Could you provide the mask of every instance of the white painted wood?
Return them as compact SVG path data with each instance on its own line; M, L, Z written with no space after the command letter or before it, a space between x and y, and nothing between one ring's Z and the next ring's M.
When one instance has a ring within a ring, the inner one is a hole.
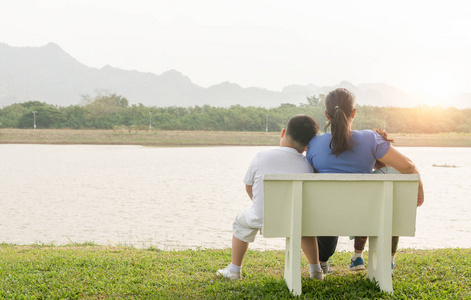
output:
M377 236L370 236L369 247L369 253L370 261L368 266L367 275L370 280L376 279L382 291L393 292L391 272L391 250L392 228L393 188L393 182L387 180L384 184L384 189L382 194L378 196L378 202L381 204L378 212L380 215L380 220L377 224L379 231Z
M368 278L377 280L381 289L388 292L393 292L392 283L390 258L391 236L415 236L416 209L419 174L267 174L264 178L264 221L263 236L268 237L286 237L285 281L294 295L301 295L301 271L300 266L301 236L369 236L369 253Z
M302 187L303 189L302 181L292 181L292 200L291 215L290 217L291 221L290 236L286 238L285 268L284 278L290 291L291 291L293 295L300 295L302 291L301 288L301 265L301 237L302 215L302 204L303 200L302 198L303 194Z
M308 181L312 180L319 181L331 180L354 181L360 180L377 181L383 181L387 180L398 181L418 181L421 176L418 174L359 174L341 173L337 174L317 173L299 173L293 174L264 174L264 180L295 180Z

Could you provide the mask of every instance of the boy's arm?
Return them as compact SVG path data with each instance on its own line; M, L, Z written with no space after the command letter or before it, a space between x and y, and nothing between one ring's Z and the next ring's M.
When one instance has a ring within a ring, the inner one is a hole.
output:
M248 185L246 184L245 186L247 193L251 200L253 200L253 198L252 185Z

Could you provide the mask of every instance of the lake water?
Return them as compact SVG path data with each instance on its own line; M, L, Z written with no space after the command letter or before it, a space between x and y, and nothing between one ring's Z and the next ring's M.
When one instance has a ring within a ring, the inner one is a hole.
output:
M232 222L236 215L250 204L242 181L247 167L255 153L273 147L206 147L160 148L132 146L48 145L0 145L0 242L20 244L43 243L61 244L92 241L99 244L122 244L146 247L153 246L164 250L192 248L225 248L231 246ZM412 159L420 169L425 188L425 204L418 209L416 237L402 237L398 247L420 249L454 247L471 247L471 148L398 148ZM255 249L284 249L284 239L267 239L259 235L250 248ZM341 237L338 250L353 250L353 243L346 237ZM457 164L460 168L436 168L432 164Z

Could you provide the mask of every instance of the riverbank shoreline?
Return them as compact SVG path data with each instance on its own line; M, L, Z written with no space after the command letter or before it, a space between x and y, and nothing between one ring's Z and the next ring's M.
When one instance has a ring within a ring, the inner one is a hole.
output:
M89 299L151 298L158 299L244 299L256 298L293 299L283 279L285 252L281 251L260 251L248 250L242 271L243 280L234 281L216 277L215 272L230 261L231 249L210 249L171 251L164 251L152 248L146 249L118 246L100 246L89 243L60 246L46 245L26 245L22 246L2 243L0 247L0 298L14 298ZM310 280L308 272L308 262L302 254L302 281L303 297L313 299L421 299L429 298L452 299L465 299L471 297L471 263L469 259L471 249L448 248L432 250L400 250L396 256L396 265L393 280L394 295L380 291L376 284L367 279L365 271L349 272L351 252L336 252L332 258L334 273L327 276L324 281ZM366 264L369 253L365 252Z
M238 132L216 131L173 131L151 130L127 130L122 129L112 130L82 130L60 129L0 129L0 144L44 144L67 145L134 145L164 147L205 146L279 146L279 132ZM471 147L471 134L463 133L444 133L442 134L389 134L389 137L395 140L394 146L399 147Z

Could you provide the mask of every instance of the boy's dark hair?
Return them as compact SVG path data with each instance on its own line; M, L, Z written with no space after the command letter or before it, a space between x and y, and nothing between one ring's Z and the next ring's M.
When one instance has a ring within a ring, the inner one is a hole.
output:
M318 133L319 128L319 124L312 117L305 115L296 115L290 119L287 125L286 130L286 135L290 137L293 142L297 143L300 147L304 147L308 145L309 141Z

